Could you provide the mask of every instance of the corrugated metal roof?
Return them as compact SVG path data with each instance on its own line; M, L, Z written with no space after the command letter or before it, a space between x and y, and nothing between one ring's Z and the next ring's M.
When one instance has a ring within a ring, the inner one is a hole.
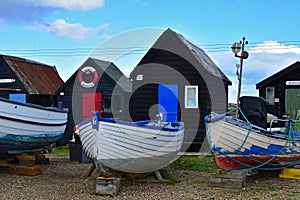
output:
M22 58L14 57L15 56L1 55L5 60L11 69L19 79L30 94L55 94L56 90L62 86L64 82L59 75L55 67L56 66L50 66L45 64Z

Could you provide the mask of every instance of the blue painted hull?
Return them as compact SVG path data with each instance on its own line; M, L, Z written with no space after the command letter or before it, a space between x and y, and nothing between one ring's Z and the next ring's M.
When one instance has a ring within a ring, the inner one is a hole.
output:
M4 137L0 138L0 147L1 151L0 154L0 158L4 158L9 157L12 155L25 153L42 152L53 149L51 145L61 138L64 133L62 131L61 133L55 134L51 134L29 135L22 135L24 136L16 135L7 135Z

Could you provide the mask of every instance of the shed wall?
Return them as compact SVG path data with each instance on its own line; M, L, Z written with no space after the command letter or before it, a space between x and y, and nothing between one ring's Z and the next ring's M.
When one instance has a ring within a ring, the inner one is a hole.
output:
M193 142L188 151L199 151L202 143L206 135L205 133L204 116L208 114L212 111L211 99L211 95L219 96L220 94L224 94L224 88L227 94L228 86L221 80L217 79L209 74L200 74L198 70L187 61L181 57L168 51L160 50L156 50L148 51L149 57L144 58L131 74L131 78L133 81L133 94L130 99L130 116L135 120L154 119L156 114L158 101L157 93L158 94L157 88L158 84L178 84L178 90L179 112L178 120L185 122L185 145L189 145L192 139ZM199 105L198 109L192 108L185 108L185 85L198 85L198 99ZM219 102L214 102L214 111L216 112L220 111L224 113L227 109L227 95L226 99L221 98ZM143 80L137 80L137 77L142 75ZM222 81L222 86L220 89L220 81ZM207 84L210 84L208 89Z

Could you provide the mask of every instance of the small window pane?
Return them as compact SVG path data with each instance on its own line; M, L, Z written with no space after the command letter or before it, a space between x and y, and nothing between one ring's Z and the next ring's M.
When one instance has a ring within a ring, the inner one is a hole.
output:
M111 113L111 96L104 96L103 103L103 111L106 113Z
M267 87L266 90L266 99L269 103L270 105L274 105L275 101L275 88L273 87Z
M198 86L185 86L185 108L198 108Z

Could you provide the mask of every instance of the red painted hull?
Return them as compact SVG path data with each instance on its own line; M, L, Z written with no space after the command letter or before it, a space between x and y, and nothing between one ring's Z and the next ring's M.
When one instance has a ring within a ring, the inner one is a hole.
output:
M260 168L268 168L276 170L285 165L288 165L296 162L300 163L300 154L284 155L277 155L275 158L271 155L249 155L245 156L237 155L225 155L215 154L215 157L214 157L216 165L221 169L226 170L232 170Z

